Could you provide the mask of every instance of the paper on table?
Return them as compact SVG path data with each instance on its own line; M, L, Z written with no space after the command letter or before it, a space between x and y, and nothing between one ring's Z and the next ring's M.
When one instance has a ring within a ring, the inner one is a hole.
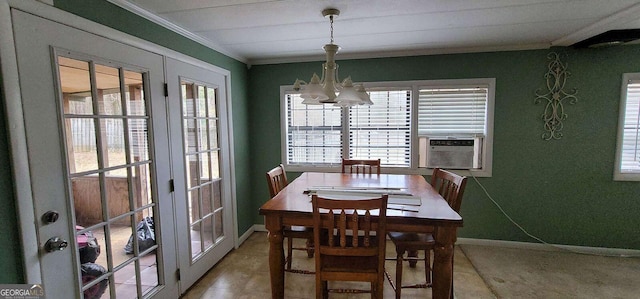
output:
M352 192L341 190L342 191L326 190L318 190L314 191L310 190L310 193L314 193L321 197L325 198L346 199L362 199L369 198L378 197L382 194L388 194L384 192ZM416 196L410 195L389 194L388 203L389 204L394 204L416 206L421 206L421 198Z
M389 204L388 202L387 207L388 210L393 210L405 212L419 212L415 206L409 206L394 204Z
M420 206L421 204L421 199L420 197L412 196L400 196L390 195L388 200L388 204L398 204L403 205Z
M409 195L409 196L413 195L406 191L402 188L388 187L355 187L333 186L313 186L307 190L311 193L319 191L332 191L346 193L355 193L378 194L401 195Z

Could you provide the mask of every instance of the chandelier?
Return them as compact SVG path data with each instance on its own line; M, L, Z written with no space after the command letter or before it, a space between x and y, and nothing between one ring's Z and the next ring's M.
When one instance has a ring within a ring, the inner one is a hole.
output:
M329 8L322 11L324 17L329 17L330 21L331 42L323 47L326 53L326 61L323 65L322 76L320 79L315 72L308 83L297 78L294 84L294 91L302 91L300 96L303 100L302 104L313 105L332 103L336 106L350 107L356 105L369 105L373 104L362 84L354 84L349 76L340 83L338 73L338 66L335 62L335 54L339 51L339 46L334 44L333 27L334 16L338 16L340 12L338 9Z

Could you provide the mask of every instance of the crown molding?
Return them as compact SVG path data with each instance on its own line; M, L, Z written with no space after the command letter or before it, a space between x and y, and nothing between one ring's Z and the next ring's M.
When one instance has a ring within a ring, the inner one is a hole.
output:
M212 41L194 33L178 25L155 14L130 2L126 0L106 0L109 2L126 10L155 23L163 27L179 34L187 38L203 45L220 53L230 57L246 64L249 60L247 58L234 52L224 48L224 47Z
M554 46L569 46L586 39L613 29L623 29L625 24L633 21L637 21L637 16L640 15L640 4L636 4L617 13L616 13L602 19L570 34L553 41L550 43Z

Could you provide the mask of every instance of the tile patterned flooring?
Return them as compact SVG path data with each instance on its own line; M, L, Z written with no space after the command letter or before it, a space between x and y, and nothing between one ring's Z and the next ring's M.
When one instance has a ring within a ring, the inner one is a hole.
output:
M231 252L215 266L182 296L183 299L212 298L232 298L247 299L254 298L265 299L271 297L268 258L268 247L267 234L263 232L255 232L238 249ZM462 251L456 248L454 264L454 292L456 298L496 298L473 267ZM315 294L315 279L313 275L285 273L285 298L313 298ZM424 267L419 262L416 268L403 267L403 284L419 283L424 281ZM315 261L306 257L306 253L301 251L294 251L293 268L313 270ZM431 289L403 289L402 298L431 298ZM330 294L330 298L370 298L370 294ZM394 293L387 281L384 286L385 298L394 298ZM395 277L395 261L387 261L386 268L391 275ZM390 240L387 245L387 257L395 257L395 250ZM347 282L349 287L368 289L370 285ZM339 285L330 281L330 287ZM302 242L298 245L303 247L302 240L295 240Z

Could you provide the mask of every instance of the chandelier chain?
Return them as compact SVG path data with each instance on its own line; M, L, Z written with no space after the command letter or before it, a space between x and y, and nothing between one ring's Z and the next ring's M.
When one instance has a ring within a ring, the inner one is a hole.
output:
M335 43L334 42L333 27L333 15L332 15L328 18L330 18L330 29L331 35L330 33L331 37L331 44Z

